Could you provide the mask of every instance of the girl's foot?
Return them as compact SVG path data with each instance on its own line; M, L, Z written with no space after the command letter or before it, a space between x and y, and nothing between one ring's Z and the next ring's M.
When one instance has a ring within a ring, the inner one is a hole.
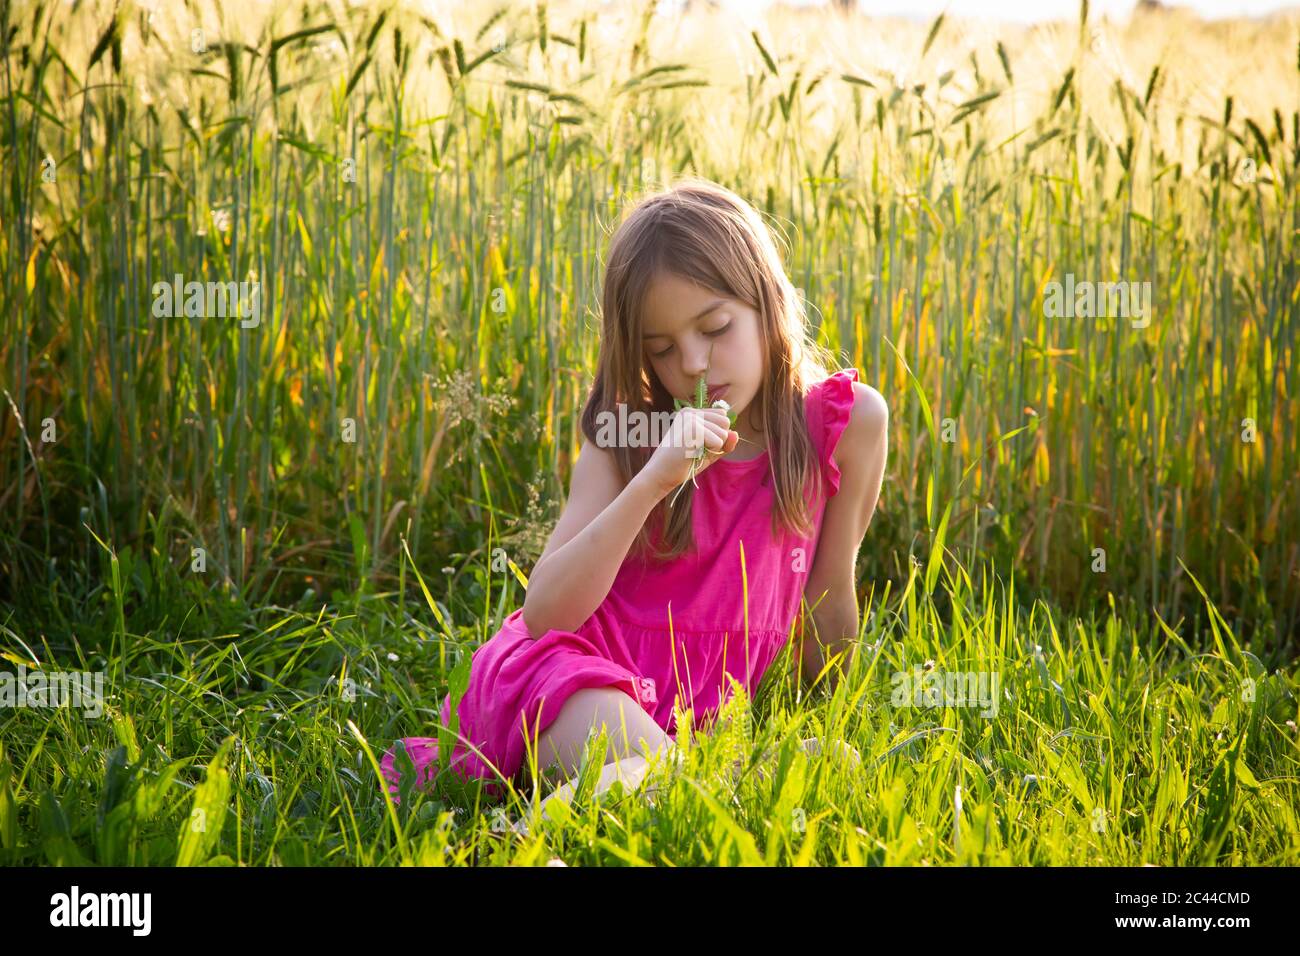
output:
M652 803L655 796L660 792L662 784L658 780L641 788L651 769L649 759L641 753L604 765L593 789L592 799L597 800L617 782L621 783L625 792L640 789L645 797ZM570 807L577 788L577 778L562 784L544 798L538 806L537 817L556 819L558 802ZM664 766L680 767L684 756L677 747L671 746L658 758L657 767L662 774Z
M555 803L563 803L566 807L571 806L574 793L574 782L566 782L544 798L539 804L537 810L537 817L542 818L557 819Z
M836 739L831 748L832 754L842 760L848 760L852 765L854 769L859 769L861 765L861 756L857 749L841 739ZM807 754L814 756L821 752L821 739L816 737L803 739L802 744Z
M849 760L855 770L861 768L861 757L856 748L844 741L836 739L831 751L840 758ZM755 770L758 781L765 781L767 777L765 770L776 755L776 747L766 749ZM809 759L821 753L821 740L817 736L801 740L801 746ZM745 761L741 759L733 763L733 780L744 770Z
M644 786L643 791L648 803L653 807L657 798L667 784L666 775L673 774L680 769L685 760L685 755L675 744L666 748L666 753L662 753L656 767L651 781Z

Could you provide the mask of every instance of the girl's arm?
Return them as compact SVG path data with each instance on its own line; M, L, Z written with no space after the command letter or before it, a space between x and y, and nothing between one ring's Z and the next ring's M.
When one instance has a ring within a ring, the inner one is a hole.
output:
M656 504L664 495L643 469L624 487L612 454L589 442L584 442L573 470L568 501L546 547L531 574L522 613L526 630L535 640L551 629L574 631L586 621L606 597L635 537Z
M841 473L839 490L827 503L816 553L803 594L811 611L812 633L804 633L794 656L795 667L801 671L803 683L814 681L828 659L843 651L842 667L847 668L859 628L855 567L857 553L878 502L887 457L888 407L879 392L864 383L854 383L855 400L849 422L832 456ZM834 669L827 675L831 688L838 681Z

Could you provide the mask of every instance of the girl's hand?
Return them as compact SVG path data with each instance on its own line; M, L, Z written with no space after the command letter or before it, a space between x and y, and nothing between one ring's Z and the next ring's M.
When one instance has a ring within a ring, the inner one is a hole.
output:
M641 472L664 496L688 480L693 471L697 475L722 456L734 450L739 440L738 434L729 428L730 423L726 412L718 408L700 408L686 406L676 412L666 433Z

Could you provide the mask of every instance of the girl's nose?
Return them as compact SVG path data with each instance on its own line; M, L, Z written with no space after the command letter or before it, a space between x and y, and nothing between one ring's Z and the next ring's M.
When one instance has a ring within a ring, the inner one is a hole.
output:
M707 347L702 347L690 355L688 360L683 362L683 372L686 377L692 380L697 379L707 371L709 364L708 351Z

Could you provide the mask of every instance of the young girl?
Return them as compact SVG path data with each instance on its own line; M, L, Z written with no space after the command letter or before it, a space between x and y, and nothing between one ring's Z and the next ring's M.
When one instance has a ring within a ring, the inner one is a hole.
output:
M821 349L807 338L801 304L785 274L772 236L757 212L734 192L693 177L634 206L611 240L603 289L603 328L595 380L581 420L584 437L565 509L530 577L525 602L472 657L468 687L458 706L459 735L449 767L466 776L524 781L531 751L540 771L556 764L567 778L577 771L587 736L604 724L611 739L597 794L618 779L632 788L644 777L653 753L676 755L676 707L710 725L737 680L750 695L789 638L805 595L817 635L798 634L794 660L806 679L822 671L821 644L848 657L859 626L854 569L856 554L877 503L886 457L887 407L877 391L856 381L856 368L828 374ZM674 412L674 398L693 403L699 376L706 375L709 403L720 400L738 414L733 431L724 407L678 410L657 446L639 439L651 430L630 428L611 441L608 423L643 416ZM437 769L437 738L405 738L421 787ZM395 795L399 778L390 749L381 765ZM546 799L572 797L572 780ZM450 724L450 697L441 706L442 724Z

